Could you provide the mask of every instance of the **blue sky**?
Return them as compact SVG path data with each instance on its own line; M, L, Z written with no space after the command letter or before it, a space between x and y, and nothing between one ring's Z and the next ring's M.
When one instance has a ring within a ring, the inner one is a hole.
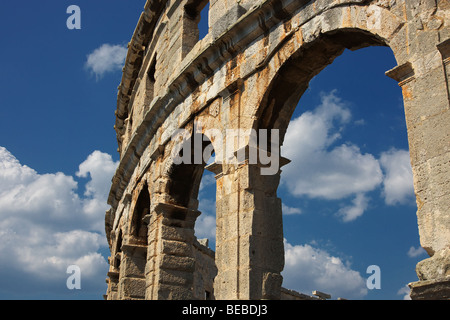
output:
M118 162L117 145L114 128L117 92L126 48L144 6L145 1L91 0L72 1L27 1L21 5L4 2L0 3L0 35L4 49L0 53L3 63L0 81L1 104L0 151L0 299L101 299L106 290L107 252L103 221L110 181ZM283 273L285 287L308 293L312 290L328 292L337 297L364 299L403 299L405 284L416 280L415 263L427 257L419 246L416 215L401 90L384 72L397 65L389 48L368 48L344 54L312 80L293 116L282 153L293 162L284 168L278 195L283 199L286 266ZM205 174L200 195L202 213L195 230L199 237L209 237L214 247L214 197L205 186L214 184L213 176ZM72 264L80 265L82 272L82 290L68 290L66 268ZM66 28L67 6L75 4L81 8L81 30L70 30ZM369 265L379 265L381 272L381 290L369 290L365 287Z

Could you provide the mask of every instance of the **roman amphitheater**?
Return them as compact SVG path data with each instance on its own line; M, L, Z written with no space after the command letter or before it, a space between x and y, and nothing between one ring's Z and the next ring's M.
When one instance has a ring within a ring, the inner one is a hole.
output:
M443 0L209 0L148 0L131 38L118 95L115 126L120 156L120 164L113 179L108 201L110 206L105 218L106 232L111 252L106 298L110 300L123 299L221 299L311 299L307 295L284 289L281 275L284 265L284 255L281 199L277 196L281 167L290 161L280 156L280 147L295 107L311 79L347 49L355 50L369 46L389 46L395 56L398 66L385 73L402 87L417 206L417 218L421 244L430 257L415 266L418 278L410 287L412 299L450 299L450 1ZM181 142L200 141L200 150L223 154L224 139L236 139L224 133L230 129L252 130L258 133L265 129L279 132L280 144L254 143L250 136L244 136L232 151L237 161L221 161L218 156L213 163L195 155L186 162L175 161L174 155L179 155L180 141L172 138L182 128ZM194 233L195 222L201 213L198 209L198 191L204 169L213 172L216 178L216 251L211 251ZM262 152L278 157L279 166L273 174L262 174L268 163L257 157ZM209 33L199 40L200 12L209 3Z

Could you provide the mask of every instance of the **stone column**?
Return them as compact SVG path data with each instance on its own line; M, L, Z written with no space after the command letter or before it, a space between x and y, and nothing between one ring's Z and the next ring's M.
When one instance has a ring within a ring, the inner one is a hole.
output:
M110 267L107 276L108 276L107 281L108 286L106 295L105 300L120 300L119 293L120 267L122 259L122 234L120 231L117 237L114 236L115 239L114 244L111 248L111 255L108 259Z
M417 214L421 244L431 257L419 263L416 269L420 281L409 285L412 289L411 295L412 299L432 299L449 297L450 261L450 178L449 170L450 164L450 112L449 73L448 69L450 46L449 40L436 44L439 38L436 33L428 32L425 40L419 36L415 47L419 48L414 60L389 71L387 75L398 81L403 91L406 117L415 190L418 208Z
M265 299L279 299L281 294L282 275L280 274L284 267L284 250L281 202L276 193L280 178L280 170L274 175L261 175L261 164L250 164L248 159L238 164L224 165L213 164L205 168L215 173L217 182L216 211L217 234L216 239L216 264L219 271L214 283L216 299L221 300L234 299L246 300Z
M118 290L118 294L121 300L143 300L145 297L145 291L146 283L144 275L147 247L143 245L129 243L129 244L122 244L122 255L119 278Z
M107 274L108 277L106 281L107 281L108 286L106 294L104 297L105 300L118 300L118 292L119 276L119 272L115 271L109 271Z
M149 225L148 252L146 270L146 300L189 300L193 299L193 283L195 266L194 247L194 223L201 212L194 210L168 203L159 203L153 208L152 212L147 218Z

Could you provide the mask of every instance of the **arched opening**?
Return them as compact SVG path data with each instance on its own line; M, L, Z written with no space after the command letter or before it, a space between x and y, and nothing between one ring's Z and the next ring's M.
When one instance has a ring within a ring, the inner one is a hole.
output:
M120 280L118 288L119 295L121 299L136 299L140 300L145 299L146 285L146 269L148 250L148 228L147 226L150 214L150 196L148 186L144 181L140 190L136 201L132 207L132 213L129 218L128 225L125 229L126 234L123 239L119 238L121 243Z
M155 78L156 73L157 57L157 53L155 53L151 63L146 73L145 80L145 90L144 109L147 110L153 100L154 96L154 88L156 80L156 76Z
M171 168L168 174L170 183L168 193L170 195L172 203L180 206L196 210L198 206L197 200L201 181L205 167L214 153L211 141L205 135L198 133L194 133L191 137L183 141L179 141L180 144L175 147L178 153L173 155L176 157L175 163Z
M210 188L215 182L211 183L211 175L205 168L214 157L214 149L208 137L200 133L196 133L194 128L195 133L175 147L175 161L168 173L168 193L170 203L165 210L166 220L165 224L182 231L183 239L178 238L177 241L183 241L183 245L191 247L179 256L185 256L195 262L192 268L186 271L193 275L186 278L193 278L184 285L191 291L190 297L201 300L209 300L214 299L214 279L217 273L215 262L215 255L209 244L210 237L206 236L204 228L212 228L215 234L215 219L214 226L208 224L215 213L215 203L199 196L204 196L204 187ZM212 230L207 230L208 236ZM207 196L210 197L210 191Z
M345 49L354 50L370 46L386 46L385 42L377 36L362 30L356 29L344 29L323 34L310 44L305 44L283 64L264 98L258 117L259 121L258 126L259 129L279 129L281 141L282 141L288 125L298 101L307 89L310 81L339 56L343 53Z
M392 52L380 38L358 30L343 30L324 35L292 56L283 66L265 97L265 106L259 118L259 128L280 129L281 142L284 140L282 155L293 161L284 168L278 194L283 200L283 211L286 263L283 273L284 287L310 294L312 290L331 291L333 298L403 299L406 284L414 280L417 255L422 254L418 241L416 210L412 181L401 89L383 74L397 64ZM407 199L398 194L389 199L388 178L401 179L407 170L410 178ZM381 289L369 290L366 281L371 275L365 272L372 265L379 265L384 280ZM384 78L382 87L367 75L379 72L373 78ZM322 76L329 77L329 82L321 80Z
M209 30L209 12L210 2L206 0L189 0L185 6L184 14L183 19L183 46L182 50L183 54L183 57L187 55L197 42L201 40L208 34Z
M197 220L195 232L197 238L203 240L211 250L215 250L216 242L215 237L216 239L216 181L215 174L208 170L204 170L201 180L198 196L199 206L198 208L202 213ZM207 165L213 164L213 161L209 161Z
M194 275L195 281L198 285L194 287L196 298L207 300L215 300L214 289L214 280L217 274L217 267L215 263L216 229L216 184L215 175L207 169L208 165L212 164L214 159L214 153L207 163L201 177L197 198L198 202L198 209L201 213L196 222L195 227L195 233L196 241L194 245L196 248L196 259L198 266Z
M198 23L199 36L199 40L201 40L206 37L206 36L209 32L209 16L210 2L208 1L204 6L200 12L200 20Z
M117 269L118 270L120 270L120 267L122 255L122 243L123 241L122 232L123 231L119 230L119 234L117 237L116 244L114 252L115 253L113 263L113 267Z
M123 231L119 230L119 234L115 237L110 259L110 263L111 267L108 273L109 280L108 291L108 300L115 300L119 299L118 289L119 285L120 273L121 268L122 252L122 243L123 241L122 236L122 232Z
M147 183L144 183L143 187L136 202L132 217L130 234L131 234L133 238L133 242L137 244L146 245L148 244L148 232L147 225L143 219L147 218L150 212L150 196Z

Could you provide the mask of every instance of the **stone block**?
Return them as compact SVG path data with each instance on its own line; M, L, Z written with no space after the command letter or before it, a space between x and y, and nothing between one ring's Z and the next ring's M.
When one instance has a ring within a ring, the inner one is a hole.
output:
M145 279L127 278L122 278L119 284L119 295L120 295L122 299L143 299L145 296L145 292L146 284Z
M181 241L163 240L162 241L162 248L163 246L162 253L167 254L179 256L192 256L193 252L193 246L189 244Z
M429 281L421 281L408 284L411 289L410 296L412 300L450 300L450 280L433 280Z
M191 286L193 282L194 275L190 272L186 272L182 271L165 269L161 269L159 275L159 282L162 284L172 285L183 286Z
M416 271L420 281L433 280L441 280L446 278L450 278L450 248L446 248L437 252L431 257L422 261L417 264Z
M157 291L157 299L160 300L191 300L193 299L193 295L192 290L183 286L173 285L164 284L160 284Z
M213 39L217 39L239 19L242 15L246 13L246 9L238 4L234 4L233 6L228 8L224 7L223 2L216 2L216 5L211 5L210 12L210 31L212 35Z
M160 266L158 266L162 269L172 270L176 270L188 272L193 272L195 269L195 259L191 257L186 257L176 256L165 254L161 254Z
M194 230L192 229L178 228L180 227L172 226L162 225L160 229L161 234L161 238L168 240L180 241L184 241L188 243L192 243L193 242L195 237L194 234Z
M131 257L124 255L122 259L120 269L120 273L121 277L133 277L135 278L144 277L146 262L147 264L147 259L144 257L135 257L131 256Z
M410 143L410 150L413 166L427 161L435 157L443 155L450 152L450 110L446 110L434 116L427 118L416 124L408 124L408 135Z

